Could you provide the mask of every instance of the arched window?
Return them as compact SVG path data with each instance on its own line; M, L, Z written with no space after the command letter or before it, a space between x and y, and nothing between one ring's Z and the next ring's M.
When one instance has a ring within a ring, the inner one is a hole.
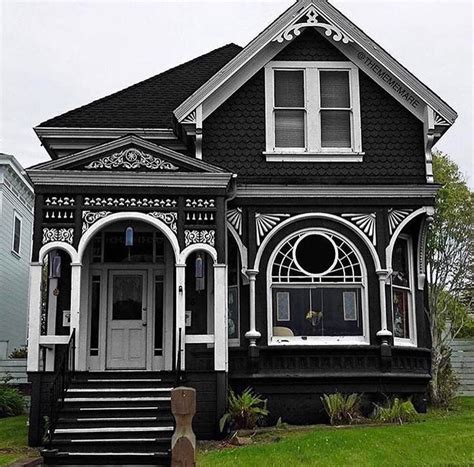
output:
M268 286L268 327L270 344L300 344L304 345L368 343L368 309L367 304L366 269L360 254L351 242L338 233L325 229L316 229L312 228L299 231L290 235L277 246L270 259L267 272Z

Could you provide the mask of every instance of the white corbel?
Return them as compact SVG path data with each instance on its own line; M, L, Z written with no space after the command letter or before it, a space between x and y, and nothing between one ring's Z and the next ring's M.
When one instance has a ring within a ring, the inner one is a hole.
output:
M203 118L202 109L202 105L199 105L196 109L195 125L196 125L195 155L197 159L202 159L202 139L203 135L202 132Z

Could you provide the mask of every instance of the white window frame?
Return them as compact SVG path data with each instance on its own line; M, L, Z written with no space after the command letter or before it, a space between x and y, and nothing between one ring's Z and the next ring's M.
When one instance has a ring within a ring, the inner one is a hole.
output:
M12 253L17 256L19 257L21 256L21 252L22 240L21 239L23 227L23 219L21 215L16 211L14 211L13 216L12 240L11 249ZM16 220L18 219L20 223L19 241L18 250L17 252L15 249L15 232Z
M266 149L264 153L268 162L362 162L363 156L361 138L361 129L359 83L358 67L351 62L339 61L335 62L325 61L271 61L265 67L265 95L266 117ZM302 70L304 74L305 148L275 148L275 137L274 72L284 70ZM349 75L351 124L351 148L335 148L321 147L321 125L320 84L319 71L348 71ZM313 92L309 92L308 83L314 83Z
M328 229L320 228L307 228L293 232L282 240L273 251L267 265L267 322L268 346L282 346L289 345L308 346L331 345L370 345L370 339L369 306L368 296L367 269L363 258L360 252L351 241L339 233ZM280 289L287 289L294 288L299 289L322 288L336 288L361 289L361 311L363 331L362 335L356 336L273 336L273 288ZM315 283L303 282L283 283L273 282L272 277L272 270L275 259L280 249L288 240L297 235L307 233L327 233L339 236L352 248L360 264L362 276L362 282L349 282Z
M392 321L392 327L394 320L394 306L393 302L394 298L393 289L403 290L408 292L408 307L409 329L410 337L406 338L394 337L394 345L399 346L417 346L417 334L415 310L416 310L415 296L414 277L413 241L410 235L400 234L397 240L401 239L401 240L406 241L408 261L408 274L409 286L407 287L398 285L394 285L391 280L391 299Z

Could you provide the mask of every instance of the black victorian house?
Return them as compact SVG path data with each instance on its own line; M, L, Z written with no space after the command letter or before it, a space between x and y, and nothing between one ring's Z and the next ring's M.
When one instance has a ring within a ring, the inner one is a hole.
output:
M267 399L271 419L294 423L311 423L321 418L320 395L336 391L411 395L421 409L430 373L430 334L425 314L426 300L424 247L438 185L433 184L431 148L457 118L454 110L325 0L299 0L244 48L230 44L118 92L39 124L34 130L52 160L28 169L36 194L30 290L28 373L33 387L30 422L30 445L49 444L51 463L108 463L125 455L136 462L150 462L168 448L173 425L169 410L169 389L180 382L197 389L197 409L193 427L199 439L218 436L217 422L225 410L229 387L238 391L250 385Z

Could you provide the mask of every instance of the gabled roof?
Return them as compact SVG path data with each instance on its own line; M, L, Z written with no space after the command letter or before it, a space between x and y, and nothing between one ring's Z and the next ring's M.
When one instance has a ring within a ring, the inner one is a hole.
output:
M38 127L76 127L99 128L173 128L173 110L243 49L239 45L233 44L228 44L199 57L110 95L41 123Z
M110 167L111 159L123 159L123 155L121 151L125 148L132 148L143 149L147 151L146 156L150 158L154 158L157 160L151 162L161 161L167 164L165 170L169 170L169 173L185 171L207 173L227 173L227 171L221 168L198 159L184 155L165 147L159 146L135 135L128 135L113 141L101 144L76 153L65 156L59 159L38 164L29 168L27 173L31 174L37 171L63 170L104 169L110 171L114 169ZM138 164L139 171L142 165ZM148 152L152 152L151 156Z
M458 116L451 107L419 80L326 0L298 0L250 43L215 75L175 109L174 113L178 121L183 122L198 109L203 120L209 115L239 87L285 46L306 27L316 27L321 34L325 34L337 48L403 104L421 120L425 120L425 107L439 115L433 115L437 124L450 126ZM403 99L411 99L408 103L403 103Z

